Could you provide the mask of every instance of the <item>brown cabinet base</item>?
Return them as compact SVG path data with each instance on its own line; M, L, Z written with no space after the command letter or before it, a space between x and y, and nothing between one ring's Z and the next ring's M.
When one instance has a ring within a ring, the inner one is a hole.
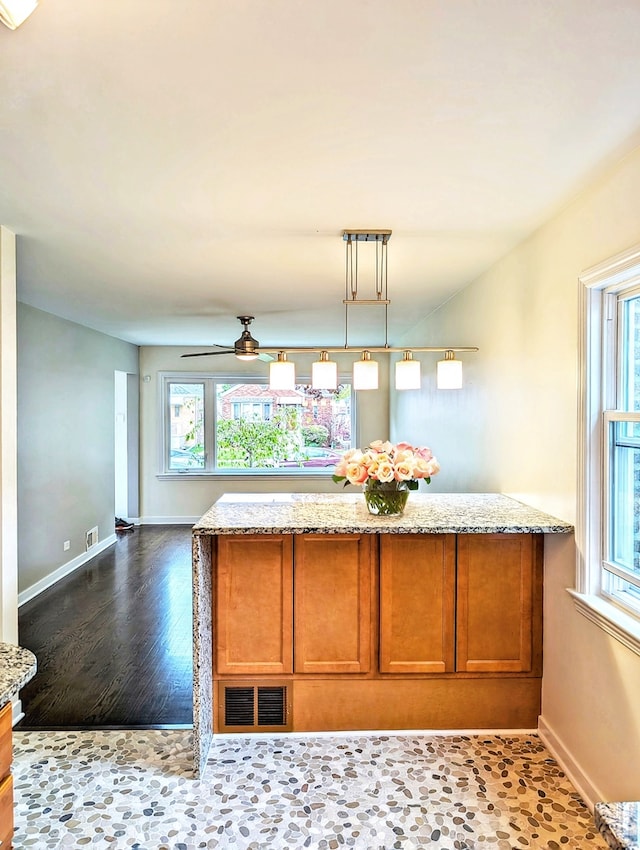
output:
M293 691L293 730L298 731L391 730L414 729L531 729L537 727L540 710L541 679L461 679L337 681L295 681Z
M323 679L299 678L288 682L276 681L269 683L264 680L258 684L286 687L288 706L281 726L266 728L257 723L243 727L235 725L232 715L225 721L225 689L242 691L253 688L255 682L236 679L219 682L214 732L294 731L299 732L361 730L443 729L532 729L537 727L540 710L541 680L537 678Z
M498 533L482 535L347 535L258 535L218 540L218 566L213 571L216 607L214 642L216 662L213 676L218 696L214 701L214 731L302 731L434 729L535 729L540 711L542 659L542 543L539 535Z

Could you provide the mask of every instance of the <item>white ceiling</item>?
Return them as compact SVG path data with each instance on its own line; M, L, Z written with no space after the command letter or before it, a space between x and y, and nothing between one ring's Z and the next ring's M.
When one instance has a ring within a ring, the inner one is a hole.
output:
M344 228L392 228L389 247L390 343L484 270L563 205L588 181L638 144L640 125L640 0L183 0L43 0L30 19L16 32L0 27L0 222L18 234L19 298L29 304L138 344L206 345L232 342L241 330L234 316L247 312L257 317L252 330L263 343L343 342ZM380 317L366 312L369 342L374 344Z

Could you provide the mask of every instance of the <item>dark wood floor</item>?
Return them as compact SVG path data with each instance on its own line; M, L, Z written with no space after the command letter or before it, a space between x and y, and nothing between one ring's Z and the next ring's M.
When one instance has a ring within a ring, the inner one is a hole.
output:
M17 728L139 727L192 724L191 528L183 526L146 526L118 534L117 543L19 609L19 642L37 655L38 673L20 692L25 716Z

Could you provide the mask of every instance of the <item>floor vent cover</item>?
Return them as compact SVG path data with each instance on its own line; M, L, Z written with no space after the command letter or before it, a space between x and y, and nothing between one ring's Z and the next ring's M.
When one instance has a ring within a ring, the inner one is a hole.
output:
M279 730L286 731L291 729L290 688L289 684L254 684L232 685L228 683L220 683L219 697L220 711L220 729L227 731L275 731Z

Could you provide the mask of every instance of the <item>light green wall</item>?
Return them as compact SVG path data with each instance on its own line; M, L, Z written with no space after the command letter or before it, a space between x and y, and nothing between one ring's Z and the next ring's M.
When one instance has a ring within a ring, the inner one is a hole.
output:
M422 391L391 394L392 437L427 442L441 461L442 471L431 487L443 490L499 490L572 522L576 517L578 278L581 271L640 242L640 153L639 149L512 252L408 334L406 343L479 345L479 353L465 355L465 387L459 391L435 392L431 378ZM575 546L571 540L547 540L545 588L543 722L595 794L607 800L637 799L640 782L640 658L577 613L565 588L575 584Z
M180 356L186 349L167 347L142 347L140 351L140 375L150 377L148 382L142 381L140 405L141 419L141 515L145 521L167 521L167 519L198 518L225 492L340 492L340 486L332 482L330 476L276 478L260 476L195 480L170 480L158 478L160 428L158 422L160 410L158 393L159 389L158 373L187 371L210 373L214 370L223 375L268 375L268 365L260 361L242 363L233 357L205 357L184 361ZM380 390L356 393L357 445L365 445L376 439L387 439L389 429L388 363L386 357L379 357ZM297 375L310 374L312 356L295 356ZM337 358L339 368L349 372L354 358L342 356Z
M85 551L85 532L98 525L100 540L114 534L114 371L138 372L138 350L136 346L22 304L18 304L18 590L23 591ZM65 539L71 542L70 551L62 551Z

